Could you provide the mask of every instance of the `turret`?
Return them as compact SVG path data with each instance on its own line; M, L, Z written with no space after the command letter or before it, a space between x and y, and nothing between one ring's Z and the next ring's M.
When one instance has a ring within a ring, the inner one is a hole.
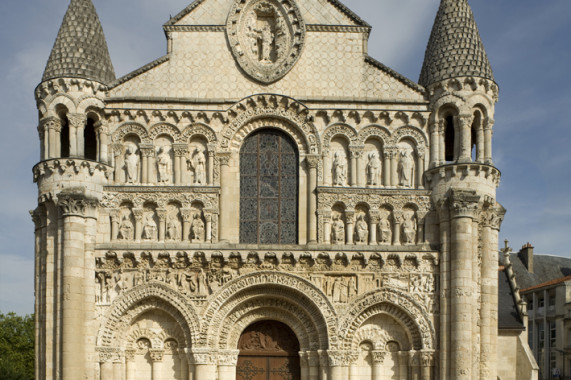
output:
M109 135L103 117L104 99L108 85L115 80L115 76L103 30L94 6L91 0L71 0L46 66L41 83L36 90L36 99L39 112L39 131L41 147L41 162L33 169L40 188L40 194L51 191L53 186L62 179L56 173L65 172L69 167L73 168L75 184L69 186L77 186L77 181L90 180L100 183L97 172L101 172L105 177L109 176L107 164L111 161L109 155ZM48 178L47 174L56 174L57 178ZM80 178L86 169L88 175Z
M471 9L467 0L442 0L435 21L426 52L419 83L427 88L431 111L430 128L430 168L424 175L439 215L441 263L441 310L440 331L444 338L441 343L440 362L441 378L460 379L497 379L497 338L498 232L505 210L496 201L496 189L499 184L500 173L492 164L492 132L495 104L498 99L498 89Z

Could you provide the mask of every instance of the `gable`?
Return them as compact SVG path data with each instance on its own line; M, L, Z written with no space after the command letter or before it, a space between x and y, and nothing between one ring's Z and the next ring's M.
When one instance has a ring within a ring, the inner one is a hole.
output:
M360 26L368 27L368 24L361 19L345 6L336 0L295 0L306 24L327 25ZM165 26L178 25L226 25L227 18L230 11L236 0L196 0L176 16L166 23Z

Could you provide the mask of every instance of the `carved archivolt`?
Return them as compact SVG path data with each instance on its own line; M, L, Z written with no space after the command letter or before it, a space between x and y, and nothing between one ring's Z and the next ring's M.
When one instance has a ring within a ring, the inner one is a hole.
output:
M198 336L200 329L199 320L193 306L184 296L167 286L160 283L149 283L144 285L138 286L124 293L115 300L105 315L103 323L98 335L98 346L116 347L124 340L127 329L137 317L147 311L155 309L159 309L169 314L178 322L185 334L186 345L190 346L193 337Z
M392 139L392 144L396 144L402 140L402 139L407 137L413 139L417 147L423 147L428 146L428 142L424 133L420 130L414 127L407 126L409 127L402 127L396 130L393 134Z
M345 124L337 124L328 128L324 133L322 138L324 150L328 150L332 139L337 136L341 136L344 137L349 145L354 145L357 141L357 134L353 128Z
M128 122L122 125L113 133L112 138L113 142L118 143L122 143L124 139L127 135L133 134L139 137L142 143L149 143L152 141L149 137L147 130L141 125L137 123Z
M208 143L213 143L217 142L217 138L215 132L211 128L204 124L197 123L187 127L183 131L181 137L185 142L189 142L192 137L197 135L202 136L206 139Z
M420 305L409 296L403 292L391 289L382 289L365 295L361 297L353 303L345 314L340 322L339 336L343 339L342 344L345 349L357 349L352 346L356 344L353 338L358 328L368 319L377 314L388 314L404 326L410 335L412 344L415 350L427 349L436 349L436 336L434 328L430 320L429 316Z
M331 210L336 203L342 205L347 209L354 209L359 205L363 205L372 210L377 210L383 206L388 206L393 210L402 210L407 206L412 206L412 208L418 211L429 212L432 208L432 202L429 195L403 195L399 192L387 191L379 191L376 195L373 190L369 189L365 190L355 189L341 189L321 188L318 192L318 209L323 210Z
M139 193L115 192L117 193L106 192L101 201L101 205L106 208L118 208L122 203L127 202L132 203L137 208L143 207L145 203L153 203L162 208L173 202L181 204L183 208L189 208L193 204L197 202L202 204L204 208L218 210L218 197L217 193L201 193L197 192L189 193L165 192L161 193L157 192Z
M357 139L357 145L363 146L367 140L371 137L376 137L382 141L383 145L387 145L391 143L390 133L387 129L381 126L376 125L372 125L364 128L359 132Z
M214 339L212 334L221 330L221 326L225 323L222 310L229 308L228 312L251 297L259 296L272 291L281 298L290 299L292 303L308 311L318 332L320 327L327 330L321 332L314 341L327 340L327 336L336 338L336 313L333 306L320 289L310 282L300 277L285 273L273 272L258 272L242 276L227 284L214 295L203 315L205 322L209 326L203 331L209 331L205 335Z
M230 120L228 125L222 130L219 147L223 151L231 150L238 151L244 138L255 129L269 126L279 128L294 138L302 154L316 154L320 153L319 133L311 121L307 107L291 98L277 95L255 95L239 102L228 111Z
M175 143L182 143L185 141L181 141L181 134L179 130L173 125L164 123L160 123L155 125L150 128L149 137L151 141L155 141L156 137L163 134L171 137Z

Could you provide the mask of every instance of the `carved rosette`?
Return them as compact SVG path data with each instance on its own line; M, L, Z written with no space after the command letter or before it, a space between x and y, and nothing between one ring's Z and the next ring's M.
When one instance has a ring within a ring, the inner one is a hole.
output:
M238 63L245 73L257 81L267 84L277 81L287 74L299 59L303 48L306 28L301 13L294 0L236 0L229 14L226 29L227 37L233 54Z

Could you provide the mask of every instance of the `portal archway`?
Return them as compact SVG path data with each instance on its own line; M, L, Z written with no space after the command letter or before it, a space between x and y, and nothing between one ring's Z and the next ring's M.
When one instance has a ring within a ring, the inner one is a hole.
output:
M238 380L254 379L258 380L276 380L280 379L297 380L301 378L300 360L299 356L300 344L295 334L290 327L281 322L265 320L257 322L249 326L243 331L237 346L240 351L236 373Z

